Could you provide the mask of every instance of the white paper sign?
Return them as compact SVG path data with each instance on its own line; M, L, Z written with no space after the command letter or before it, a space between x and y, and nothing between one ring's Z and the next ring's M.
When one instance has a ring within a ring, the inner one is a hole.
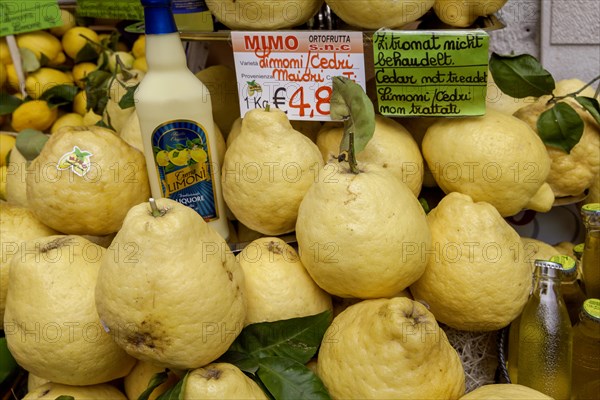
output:
M233 31L231 35L240 102L241 116L251 109L268 107L283 109L290 120L330 120L329 111L329 101L332 89L332 76L344 76L355 81L366 89L363 38L361 32L330 31L304 32L245 32Z

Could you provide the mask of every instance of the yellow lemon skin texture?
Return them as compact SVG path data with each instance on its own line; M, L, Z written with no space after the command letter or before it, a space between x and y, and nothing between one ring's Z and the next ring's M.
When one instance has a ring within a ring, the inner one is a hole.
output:
M465 393L465 376L459 356L449 343L444 331L440 329L433 315L421 304L402 296L390 299L365 300L349 307L336 317L326 332L318 354L317 373L334 399L458 399Z
M138 204L129 211L121 228L113 240L112 245L136 250L131 259L104 257L96 289L96 304L101 320L111 331L127 326L114 339L120 346L137 359L170 369L191 369L203 366L217 359L228 349L243 327L246 307L243 272L224 239L192 209L173 200L162 198L155 201L160 214L154 217L148 202Z
M488 384L480 387L467 394L460 398L460 400L552 400L552 397L546 395L538 391L522 385L514 384Z
M87 113L87 96L85 91L81 89L75 96L72 107L73 112L77 113L83 116Z
M148 200L150 192L144 156L117 136L113 131L96 126L64 127L50 136L39 156L31 162L30 168L34 171L26 176L28 205L38 217L46 224L61 232L69 234L107 235L118 231L129 209L135 205ZM76 145L80 151L90 153L88 160L83 160L89 167L82 172L60 162L64 156L73 153Z
M57 118L58 114L58 107L50 107L46 101L42 100L30 100L32 101L27 101L18 106L13 113L12 118L12 126L15 131L19 132L27 128L35 129L41 131L45 131L50 128Z
M264 392L253 380L248 377L236 366L228 363L212 363L202 367L191 371L188 376L183 392L183 399L188 400L201 399L230 400L247 399L266 400L267 398Z
M78 126L84 126L83 118L80 114L76 113L68 113L61 116L55 121L50 130L50 134L56 133L59 129L63 127Z
M137 399L147 388L150 381L154 375L165 371L165 368L160 367L150 363L138 360L133 368L127 376L123 380L123 387L128 399ZM149 397L149 400L154 400L171 387L179 380L172 371L169 371L167 380L153 390Z
M244 272L247 303L246 325L261 322L269 322L318 314L325 311L333 309L330 295L321 289L312 279L301 262L295 250L281 239L273 237L263 237L250 243L236 256Z
M133 43L131 51L133 55L136 59L143 57L145 57L145 42L146 40L145 35L140 35Z
M375 130L373 136L364 149L356 157L359 162L376 163L389 170L402 182L408 185L415 196L419 195L423 183L424 169L424 162L418 144L410 133L400 124L389 118L378 115L375 118ZM325 124L317 136L317 144L326 163L339 155L339 147L343 134L343 126L339 124Z
M16 39L18 47L27 49L33 52L39 61L41 58L42 54L49 60L54 60L62 50L61 41L53 35L45 31L39 31L30 32L17 35Z
M77 400L127 400L127 397L112 385L105 383L96 385L84 386L72 386L49 382L34 389L28 392L22 400L54 400L60 396L70 396Z
M59 27L50 28L50 33L58 37L62 37L68 30L76 26L76 20L74 15L68 10L60 8L61 17L62 25L58 26Z
M416 1L404 0L389 1L385 0L325 0L326 4L330 6L333 12L337 15L345 22L350 25L366 29L393 28L397 28L419 19L434 5L434 0L420 0Z
M272 30L277 29L289 28L300 25L309 20L318 10L323 3L323 0L300 0L293 2L274 2L276 3L257 2L253 0L207 0L206 5L214 16L218 20L231 29Z
M484 202L474 202L469 196L454 192L444 197L441 201L426 217L432 236L432 249L434 253L429 256L427 266L423 275L409 288L416 301L425 301L437 320L455 329L467 331L491 331L500 329L506 326L520 314L527 301L531 287L531 265L525 259L524 246L518 233L504 220L493 206Z
M100 41L98 34L90 28L81 26L76 26L67 30L63 35L61 40L64 52L72 59L76 59L77 53L90 41L98 44Z
M115 344L111 336L104 330L95 308L94 291L101 261L107 250L79 236L56 235L30 240L20 246L21 255L11 259L5 315L5 331L9 350L21 366L38 376L54 382L71 385L91 385L110 381L127 375L136 361ZM38 337L23 336L25 331L37 326L44 327L53 326L52 333L41 328Z
M394 296L418 279L426 268L426 257L421 254L421 250L430 247L431 237L423 209L409 187L401 182L389 171L373 164L359 163L359 174L353 174L345 164L335 161L327 164L319 171L318 180L310 188L303 199L299 209L296 227L296 234L301 261L317 284L330 294L340 297L373 298Z
M94 63L88 62L83 62L75 65L72 70L73 77L74 81L81 89L85 89L85 83L83 80L88 74L96 70L98 66Z
M41 97L44 92L56 86L63 85L73 85L73 80L68 75L61 71L53 68L43 67L36 71L27 75L25 82L25 88L29 96L35 99Z
M14 147L16 141L16 137L11 135L5 134L0 134L0 166L3 166L7 164L7 157L9 153Z
M512 116L493 110L488 110L485 116L477 117L439 119L428 128L422 142L423 155L436 181L445 193L457 192L469 195L476 202L485 201L495 206L503 217L511 216L527 208L542 212L549 211L555 200L549 185L545 182L550 170L550 158L541 139L527 124Z
M433 7L434 12L441 21L451 26L464 28L473 24L478 17L490 15L501 9L508 0L435 0Z
M25 207L27 207L26 187L27 161L18 150L15 146L14 146L9 155L9 162L7 166L6 189L6 199L10 204Z
M5 64L0 63L0 88L4 86L4 85L7 81L8 77L8 75Z

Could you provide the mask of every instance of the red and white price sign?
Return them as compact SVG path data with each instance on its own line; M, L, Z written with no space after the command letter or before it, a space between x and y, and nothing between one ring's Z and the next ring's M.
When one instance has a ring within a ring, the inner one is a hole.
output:
M366 89L365 78L363 37L361 32L330 31L296 32L247 32L233 31L231 35L240 102L241 116L251 109L269 107L283 109L290 120L330 120L330 112L329 103L332 90L332 76L344 76L355 81Z

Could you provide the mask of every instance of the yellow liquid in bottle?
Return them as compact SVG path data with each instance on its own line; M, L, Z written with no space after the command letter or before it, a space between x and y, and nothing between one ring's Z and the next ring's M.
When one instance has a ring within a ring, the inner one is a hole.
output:
M579 400L600 399L600 320L582 316L573 331L573 391L574 399ZM596 305L596 315L600 315L600 300L595 299L591 299L586 302L585 308L591 303Z
M520 322L521 318L517 317L511 324L509 330L508 346L508 350L507 367L511 383L516 384L518 381L518 358L519 340Z
M208 9L204 1L205 0L174 0L172 3L172 8L177 29L182 32L211 32L214 30L212 14Z
M600 230L589 230L586 238L584 250L582 258L582 272L585 291L587 298L600 298Z
M569 400L571 395L572 330L567 310L560 296L556 297L552 285L560 285L559 281L555 283L539 282L542 287L539 293L533 293L521 316L519 348L518 353L518 383L532 388L552 397L556 400Z

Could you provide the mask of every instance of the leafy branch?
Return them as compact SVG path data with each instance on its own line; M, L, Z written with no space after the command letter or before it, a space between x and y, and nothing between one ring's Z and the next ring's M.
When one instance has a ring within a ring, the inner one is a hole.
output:
M600 124L600 105L597 99L579 95L587 88L600 79L600 75L596 77L581 88L573 92L558 96L553 93L556 87L555 81L551 74L542 66L536 58L528 54L516 55L500 55L493 53L490 59L490 71L496 84L502 92L516 98L550 96L546 103L550 107L538 116L537 127L538 134L546 145L559 148L569 153L580 140L584 130L584 122L573 106L563 101L568 98L572 98ZM597 98L598 90L595 95Z

